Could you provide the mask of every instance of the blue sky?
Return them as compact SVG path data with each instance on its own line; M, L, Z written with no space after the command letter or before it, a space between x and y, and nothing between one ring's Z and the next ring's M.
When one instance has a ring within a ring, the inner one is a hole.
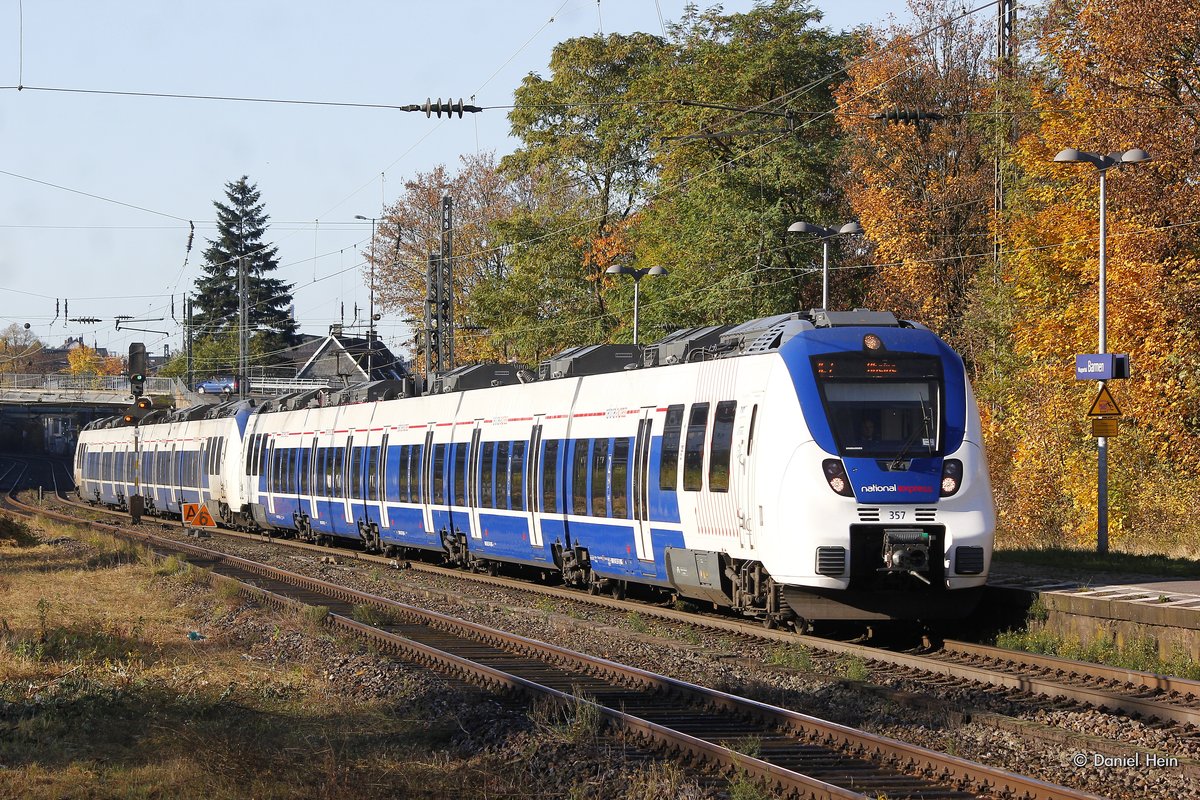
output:
M199 274L206 237L214 236L212 201L224 198L224 184L245 174L258 185L272 223L268 238L280 247L281 278L294 284L296 315L303 332L319 334L368 303L358 254L368 240L369 224L355 221L355 215L371 216L393 200L406 178L475 151L513 149L503 108L449 120L384 109L127 96L118 92L208 95L370 104L409 104L439 97L472 97L481 106L506 106L524 75L545 70L553 44L572 37L639 30L662 34L662 23L680 18L685 0L528 0L518 3L472 0L320 3L309 0L208 0L203 3L167 3L148 0L0 0L0 327L27 323L46 344L57 345L74 335L123 355L131 341L144 341L153 354L181 345L182 301ZM844 29L907 14L903 0L817 1L829 28ZM378 330L397 350L410 335L397 314L385 314ZM196 222L196 239L185 266L188 220ZM101 317L101 324L66 322L61 301L73 317ZM727 0L726 12L747 11L751 0ZM117 314L148 320L114 329Z

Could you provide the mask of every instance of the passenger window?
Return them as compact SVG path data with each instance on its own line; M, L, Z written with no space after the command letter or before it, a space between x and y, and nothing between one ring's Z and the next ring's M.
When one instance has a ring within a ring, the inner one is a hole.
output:
M495 508L494 492L496 443L491 441L485 441L482 446L481 467L481 507L488 508Z
M607 517L608 448L610 441L606 438L595 439L593 446L591 486L592 492L592 515L598 517Z
M629 519L627 497L628 465L630 445L630 438L623 437L615 440L613 445L611 490L612 504L612 517L620 519Z
M696 403L692 407L688 423L685 446L683 484L685 491L699 491L703 485L703 470L704 444L707 428L709 403Z
M589 440L576 440L574 444L574 457L572 481L573 491L573 513L577 515L586 515L588 511L587 500L587 469L589 457Z
M545 442L543 461L542 484L542 503L541 512L546 513L561 513L556 502L556 489L558 473L558 460L559 440L549 440Z
M684 406L680 404L668 407L665 421L659 467L659 488L663 491L676 491L678 484L678 464L682 423L684 414Z
M736 401L722 401L717 404L714 415L713 430L709 461L709 490L715 492L727 492L729 487L731 454L731 446L737 405Z
M409 491L408 500L411 503L420 503L420 476L421 454L422 450L421 445L409 445L409 450L407 471Z

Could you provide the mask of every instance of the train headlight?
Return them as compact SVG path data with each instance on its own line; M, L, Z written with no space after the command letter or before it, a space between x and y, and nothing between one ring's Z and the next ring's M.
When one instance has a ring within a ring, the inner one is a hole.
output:
M853 496L853 490L843 464L840 459L825 459L822 464L825 477L831 489L839 495L848 497Z
M865 350L872 351L878 351L883 349L884 347L882 339L876 334L872 333L868 333L863 338L863 346Z
M963 466L961 461L957 459L945 459L943 463L943 468L940 493L941 497L948 497L956 494L961 485L963 472Z

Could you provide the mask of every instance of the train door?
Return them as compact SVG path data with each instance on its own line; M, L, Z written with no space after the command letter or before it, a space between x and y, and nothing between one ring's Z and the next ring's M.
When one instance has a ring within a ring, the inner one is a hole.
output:
M758 410L762 396L760 392L747 398L738 410L735 436L736 442L735 478L731 482L734 488L734 500L737 508L739 540L743 547L753 549L760 511L756 503L755 480L755 440Z
M336 467L335 482L339 489L341 521L340 530L344 533L349 533L357 536L357 528L354 513L352 483L356 478L359 482L359 493L361 493L361 478L351 474L351 467L355 462L354 457L355 437L351 434L346 439L344 448L341 449L342 456Z
M390 525L387 503L388 458L389 434L385 432L380 438L377 446L371 449L368 464L368 507L374 511L374 515L368 514L379 526L380 531L386 531Z
M316 505L318 513L313 516L323 534L332 534L337 528L337 516L343 513L341 504L338 500L338 491L341 487L341 479L337 476L338 454L333 437L328 437L318 451L319 459L316 467L314 493L320 497Z
M542 471L542 420L544 415L534 415L527 452L526 460L528 471L524 484L525 494L525 512L524 516L529 532L528 541L534 557L540 559L546 558L540 521L536 512L540 490L543 484Z
M479 553L482 549L482 527L480 519L479 499L481 474L480 457L481 420L476 419L473 425L469 447L466 452L465 462L456 461L456 472L454 479L455 490L454 505L465 503L470 545L474 552ZM465 467L465 475L459 475L457 471L461 467ZM462 447L464 443L460 443L457 447ZM458 492L461 485L462 493Z
M317 497L321 496L322 476L318 466L318 456L317 435L314 434L306 464L307 474L306 482L302 482L302 488L306 491L308 507L308 515L311 520L319 519L320 515Z
M641 562L653 562L654 558L649 511L649 459L654 407L641 408L634 446L632 462L632 507L634 523L634 535L636 555Z

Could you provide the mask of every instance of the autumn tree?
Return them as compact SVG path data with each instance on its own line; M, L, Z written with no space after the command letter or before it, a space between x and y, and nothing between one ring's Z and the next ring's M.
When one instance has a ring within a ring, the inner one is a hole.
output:
M470 299L480 285L506 274L508 249L491 225L511 214L517 202L515 186L500 175L492 153L462 156L459 170L453 174L443 165L406 181L400 198L384 208L377 225L374 246L363 250L368 263L364 277L369 281L373 258L376 299L381 306L405 315L415 333L424 327L427 272L430 254L441 251L442 197L448 195L453 201L454 302L456 359L464 363L503 356L503 342L489 337L489 320L474 317Z
M1072 380L1073 353L1095 352L1098 322L1098 172L1090 165L1054 164L1054 155L1066 146L1105 154L1138 146L1152 154L1153 162L1108 170L1107 346L1132 356L1133 378L1109 384L1125 416L1110 450L1110 537L1116 547L1194 552L1193 477L1200 464L1200 361L1194 344L1200 331L1200 206L1198 154L1200 150L1200 8L1186 0L1161 0L1148 5L1115 0L1108 2L1056 2L1050 7L1040 45L1046 70L1034 99L1040 125L1021 140L1016 159L1020 177L1006 225L1004 278L1013 293L1014 368L1001 429L1008 480L998 484L1005 525L1034 541L1093 544L1096 525L1096 446L1084 419L1097 387Z
M0 331L0 373L25 373L33 371L44 348L43 344L28 326L12 323Z
M993 41L987 19L962 15L960 6L945 0L911 0L912 22L871 32L864 40L864 53L848 67L848 80L838 88L838 120L850 139L845 152L850 168L847 192L852 207L873 246L874 265L866 305L895 311L932 327L969 356L971 325L968 316L976 282L993 278L990 214L994 193L994 137L990 115L978 113L990 110L996 77L990 57ZM915 110L938 115L941 119L903 123L871 118L895 110Z
M67 355L68 365L68 373L73 376L97 375L102 374L103 359L96 350L83 344L79 344L69 350Z

